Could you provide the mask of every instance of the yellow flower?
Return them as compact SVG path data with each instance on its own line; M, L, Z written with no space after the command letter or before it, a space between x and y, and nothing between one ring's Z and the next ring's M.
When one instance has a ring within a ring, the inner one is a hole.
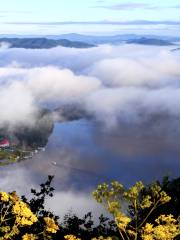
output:
M121 213L119 213L115 219L117 223L117 225L120 230L124 230L131 221L131 218L130 218L125 215Z
M177 220L173 219L175 218L171 215L162 215L156 219L157 226L153 226L152 224L147 223L143 229L142 229L143 231L141 236L143 240L173 240L179 233L180 235L180 226L177 221Z
M125 191L123 195L126 199L130 200L133 200L137 198L138 197L140 192L141 192L144 187L143 183L140 181L138 182L136 182L136 184L130 188L126 193Z
M0 192L0 197L1 201L6 202L10 201L9 200L9 194L8 194L5 192Z
M170 201L171 199L171 197L167 195L165 191L161 191L160 194L160 200L162 204L164 204Z
M106 237L101 236L97 238L93 238L92 240L112 240L112 238L110 237L104 238Z
M55 219L53 219L49 217L44 217L44 220L46 224L46 230L47 232L56 233L59 229L59 228L56 224L54 220Z
M64 239L69 240L80 240L82 239L75 237L77 236L71 235L66 235L64 238Z
M120 207L120 203L117 201L113 201L109 203L108 206L108 211L113 214L114 214L118 211Z
M176 219L174 219L174 216L170 214L170 215L165 216L167 215L160 215L155 221L159 224L164 223L173 224L171 223L176 223Z
M127 230L127 232L130 236L134 237L136 235L135 231L131 230Z
M35 235L31 234L25 234L24 236L23 234L22 240L36 240L37 238Z
M0 232L4 233L8 233L10 230L11 229L10 226L3 226L0 228Z
M10 192L9 198L10 196L11 201L14 203L18 201L20 201L20 199L15 191L11 193Z
M31 225L36 222L38 221L38 220L35 214L34 215L30 209L27 204L21 201L17 201L14 205L12 209L12 211L16 216L16 221L20 226Z
M153 203L151 200L151 196L150 195L146 195L148 196L145 196L141 203L141 208L143 209L151 207Z
M144 240L155 240L153 236L151 235L143 235L142 238Z
M146 235L147 234L151 234L153 231L153 225L149 223L147 223L143 229Z

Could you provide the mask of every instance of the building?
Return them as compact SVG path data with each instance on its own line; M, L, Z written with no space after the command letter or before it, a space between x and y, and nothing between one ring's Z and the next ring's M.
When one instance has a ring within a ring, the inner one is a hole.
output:
M10 142L6 139L4 139L0 141L0 148L10 147L8 146L10 146Z

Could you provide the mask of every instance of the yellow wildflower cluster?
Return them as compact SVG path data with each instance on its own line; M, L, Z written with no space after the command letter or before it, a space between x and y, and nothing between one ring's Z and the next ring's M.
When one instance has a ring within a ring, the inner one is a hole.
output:
M120 205L119 201L111 201L113 202L109 202L108 206L108 210L110 213L115 215L118 210L120 209Z
M22 201L16 193L16 192L9 193L9 194L5 192L0 192L0 202L1 206L5 202L7 203L6 204L2 209L0 217L0 231L3 235L2 239L13 239L20 233L21 229L20 230L21 227L30 226L37 222L38 221L38 217L32 212L29 206L29 205ZM44 220L46 224L43 232L41 233L49 239L52 237L48 234L55 233L56 233L59 228L56 224L54 220L48 217L45 217ZM30 233L27 233L22 236L22 240L32 240L41 239L41 236L39 239L39 235L35 235ZM9 226L9 220L12 221Z
M140 181L138 182L133 186L126 192L124 192L123 196L125 197L123 198L130 200L134 200L138 198L139 194L142 190L144 187L143 183Z
M25 234L24 236L23 234L22 240L36 240L38 238L33 234Z
M92 194L94 198L95 198L97 202L102 203L105 201L110 200L115 197L113 196L121 195L124 190L123 185L116 181L112 181L111 184L112 185L109 185L105 183L98 185L97 191L96 189Z
M59 228L56 224L54 220L55 219L53 219L49 217L44 217L44 220L46 224L46 231L52 233L56 233L59 229Z
M3 226L1 227L0 228L0 232L4 233L8 233L11 229L10 226Z
M151 207L153 203L151 199L151 197L152 196L148 195L144 197L141 203L141 208L143 209Z
M159 199L159 201L163 204L164 204L170 201L171 199L171 197L167 195L165 191L162 191L161 187L156 183L154 183L151 187L151 191L154 198Z
M116 222L119 229L121 230L125 230L127 226L131 221L131 220L132 219L127 216L121 213L118 213L115 219Z
M34 223L38 221L38 220L35 214L34 215L30 209L27 204L21 201L17 201L14 205L12 209L12 211L16 216L16 223L21 226L30 225L32 225Z
M115 181L111 183L111 185L104 183L98 186L97 190L93 192L93 196L97 201L105 206L108 212L112 214L118 227L122 239L137 239L142 233L142 240L173 240L174 237L180 234L179 230L180 226L178 225L176 220L170 215L168 216L162 215L156 220L156 224L154 225L145 222L151 214L157 207L170 201L171 197L163 190L158 182L153 183L147 190L144 185L141 181L140 181L127 190L124 189L123 185ZM121 206L122 202L126 202L128 207L129 207L132 219L122 211L122 207ZM150 208L149 212L147 212L143 219L140 220L138 215L142 210ZM98 239L104 239L103 237ZM144 224L146 224L144 228Z
M66 235L64 238L64 239L69 240L80 240L82 239L75 237L77 236L71 235Z
M9 200L9 194L5 192L0 192L0 200L3 202L8 202Z
M4 240L7 239L13 239L14 236L20 233L20 231L18 227L16 226L18 225L13 225L12 227L6 228L6 231L3 231L4 234L2 239Z
M177 221L172 215L162 215L156 219L157 226L155 226L152 224L147 223L143 229L142 235L142 239L145 240L172 240L177 236L180 234L180 225Z
M93 238L92 240L112 240L112 238L110 237L105 237L101 236L97 238Z
M171 199L171 197L167 195L165 191L161 191L160 194L160 201L163 205L164 204L170 201Z

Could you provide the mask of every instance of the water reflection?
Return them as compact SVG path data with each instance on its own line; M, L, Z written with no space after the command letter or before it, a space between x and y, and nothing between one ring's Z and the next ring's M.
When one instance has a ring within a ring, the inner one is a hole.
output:
M98 126L98 124L84 120L76 121L56 124L52 135L51 135L45 152L41 152L32 158L22 162L4 167L0 169L1 188L8 191L16 189L21 194L28 194L31 187L36 187L45 180L48 174L55 175L55 180L54 184L56 191L56 197L49 206L57 211L59 209L59 214L64 213L72 207L80 209L79 201L82 199L86 202L86 209L82 209L83 213L91 209L95 211L102 211L96 203L93 203L90 197L90 193L99 183L113 179L117 179L126 185L130 185L138 180L142 180L147 183L155 179L159 179L167 173L174 177L179 175L180 163L179 159L180 151L178 139L177 137L172 138L156 136L152 134L148 135L140 134L139 129L137 134L131 129L124 129L113 131L107 130ZM60 199L66 199L67 204L59 205Z
M23 163L26 166L32 170L37 176L46 174L52 174L56 175L56 180L61 182L60 188L70 188L72 187L81 190L88 189L103 181L108 181L115 178L121 181L125 184L131 184L135 181L141 179L147 182L153 179L159 178L166 174L169 174L173 176L178 176L180 164L179 158L180 150L177 139L161 137L150 135L137 135L132 131L107 131L98 127L95 123L83 120L65 123L56 124L53 133L49 139L49 142L45 153L42 153L33 159Z
M107 131L98 127L94 122L83 120L64 123L59 123L55 125L54 131L50 138L45 152L40 153L33 158L18 164L9 166L4 169L15 169L19 167L27 168L29 172L39 180L40 176L51 174L56 175L56 180L61 182L61 188L68 188L73 186L78 189L88 188L89 186L93 186L99 182L115 178L127 184L131 184L135 181L141 179L145 181L149 181L153 179L158 178L166 174L171 174L174 176L179 174L180 161L179 160L180 149L177 139L170 139L162 137L137 135L132 131Z

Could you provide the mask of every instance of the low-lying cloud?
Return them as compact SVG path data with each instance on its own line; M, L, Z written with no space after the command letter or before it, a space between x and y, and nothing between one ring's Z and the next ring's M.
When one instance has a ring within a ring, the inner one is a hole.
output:
M16 68L3 68L0 70L1 94L1 100L0 105L1 109L0 124L2 125L6 123L15 126L17 122L17 124L30 124L35 116L37 112L39 106L43 104L53 104L58 107L60 105L64 103L68 104L73 103L77 103L85 99L87 95L95 91L101 87L101 82L94 77L79 75L75 75L71 70L67 69L60 69L56 67L50 66L45 67L33 68L28 69Z
M180 109L178 105L180 98L180 72L179 67L180 57L178 52L171 52L171 47L157 47L130 45L111 46L107 45L103 45L98 47L90 49L70 49L59 47L47 50L1 49L0 74L1 109L0 124L7 122L11 124L24 122L29 123L40 105L45 104L50 104L56 106L63 104L80 104L96 119L108 126L114 127L123 122L129 124L141 124L148 123L154 117L161 115L176 119L180 117Z

